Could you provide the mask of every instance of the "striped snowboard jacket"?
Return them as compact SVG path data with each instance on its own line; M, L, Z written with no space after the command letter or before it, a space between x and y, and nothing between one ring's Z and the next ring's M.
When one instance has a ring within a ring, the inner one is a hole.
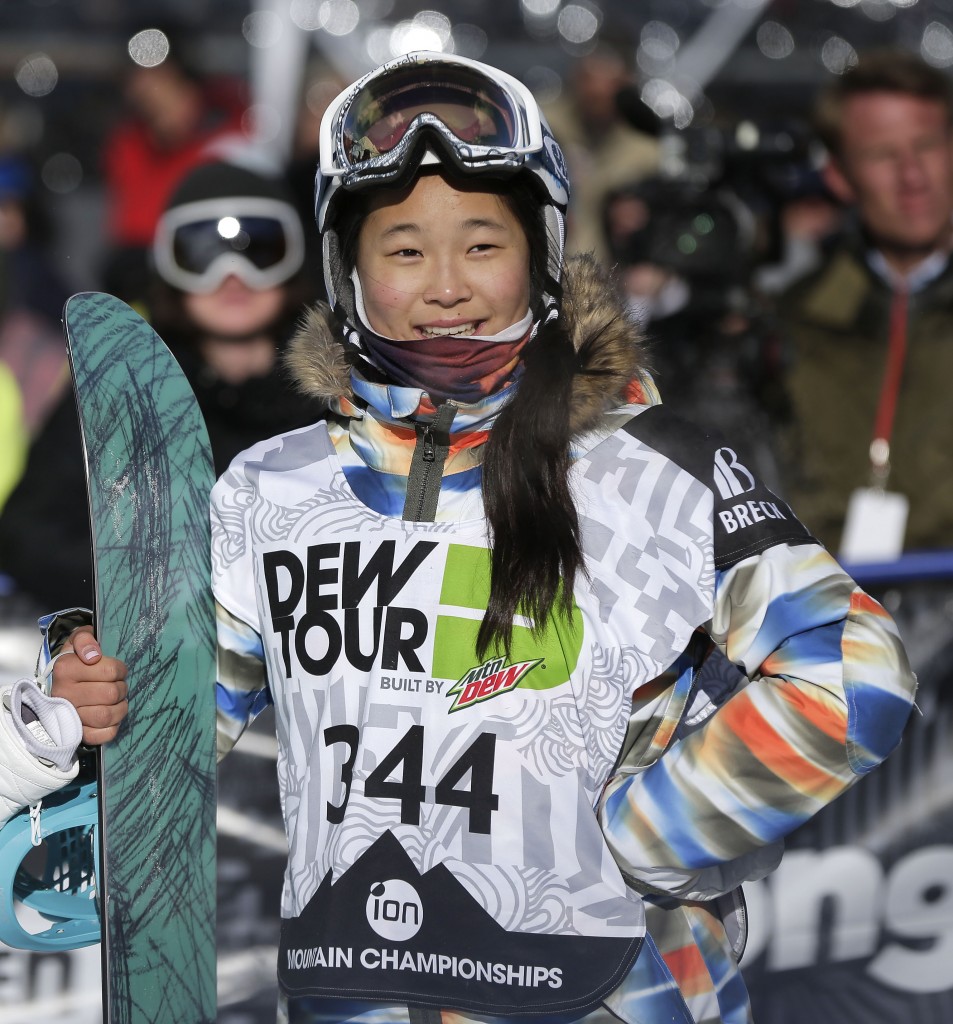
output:
M325 312L316 309L296 343L292 364L303 387L335 406L328 420L261 443L236 458L213 492L213 583L219 615L219 743L223 756L262 707L274 704L279 742L278 773L290 853L282 900L281 1014L292 1022L505 1021L530 1013L543 1022L745 1022L751 1015L738 964L745 931L740 883L767 875L779 862L782 838L883 760L900 739L916 686L893 623L750 470L739 447L676 418L660 404L617 296L593 263L582 258L568 268L564 311L585 360L573 390L573 486L587 571L576 583L571 613L542 624L516 619L511 652L478 660L473 647L488 588L488 550L480 493L481 446L509 389L478 406L459 408L439 444L437 512L427 520L403 519L408 477L435 411L421 392L371 383L348 366Z

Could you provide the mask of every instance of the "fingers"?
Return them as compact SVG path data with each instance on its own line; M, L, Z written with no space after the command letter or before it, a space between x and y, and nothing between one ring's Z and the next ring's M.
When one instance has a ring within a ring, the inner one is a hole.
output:
M118 659L104 655L91 627L85 626L74 631L63 646L53 671L53 696L63 696L73 702L73 698L68 691L77 683L102 682L107 683L125 681L127 670L125 664Z
M121 723L128 711L128 686L126 681L127 667L122 661L104 654L90 627L82 627L71 634L53 667L51 692L53 696L68 700L76 709L83 726L83 741L88 745L98 745L114 739Z
M54 692L59 688L80 682L85 683L93 682L104 683L124 682L127 674L127 667L121 660L104 655L100 655L100 660L93 664L84 664L74 652L65 651L54 667L53 672L53 680L54 696L66 696L66 694Z
M127 700L128 692L128 685L124 677L113 681L86 680L76 687L68 698L77 710L84 707L111 706L123 703Z
M128 711L128 703L125 699L113 704L104 704L88 705L76 708L83 726L83 741L86 745L95 746L115 739L121 723Z
M92 631L91 627L86 626L79 628L72 633L63 648L64 652L72 651L85 663L89 664L97 662L102 658L102 650Z

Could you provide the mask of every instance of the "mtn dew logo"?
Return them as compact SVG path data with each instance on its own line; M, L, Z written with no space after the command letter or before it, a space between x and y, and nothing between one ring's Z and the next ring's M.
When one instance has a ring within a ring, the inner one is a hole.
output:
M567 683L576 667L583 644L583 618L574 601L568 617L558 607L540 628L533 629L531 620L520 616L514 624L509 655L505 658L502 650L491 650L489 659L474 667L477 635L489 598L491 562L487 548L458 544L449 544L440 594L440 609L436 624L432 673L437 678L457 680L449 692L455 699L448 713L488 699L519 686L526 690L547 690Z
M456 697L448 712L453 712L493 698L514 689L527 674L538 665L542 663L542 659L538 659L506 665L504 658L496 658L469 670L446 694Z

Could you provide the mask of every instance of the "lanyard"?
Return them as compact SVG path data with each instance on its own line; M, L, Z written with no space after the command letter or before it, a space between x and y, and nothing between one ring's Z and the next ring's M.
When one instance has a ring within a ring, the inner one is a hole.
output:
M907 348L908 302L908 293L905 289L894 292L891 307L888 351L883 381L879 398L870 453L872 483L875 487L884 488L890 472L890 447L899 392L901 384Z

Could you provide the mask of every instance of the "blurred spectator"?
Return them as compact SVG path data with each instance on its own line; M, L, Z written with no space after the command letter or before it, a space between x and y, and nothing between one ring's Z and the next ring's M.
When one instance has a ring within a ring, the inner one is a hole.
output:
M185 43L175 36L168 37L170 50L163 61L148 67L132 61L121 85L127 113L106 138L103 154L103 173L106 186L108 251L103 272L103 288L128 302L141 301L148 281L147 254L159 216L175 185L187 170L211 156L215 146L242 137L242 120L247 105L244 85L231 79L220 79L200 74L188 58Z
M69 379L60 318L62 307L70 292L48 256L53 241L50 222L37 190L36 177L30 164L19 155L0 156L0 360L11 374L17 389L16 401L21 422L16 432L34 437L67 385ZM11 455L11 464L4 467L8 480L14 460ZM9 407L4 416L10 417Z
M173 351L193 385L208 427L217 475L224 471L237 453L264 438L313 421L324 409L319 404L298 394L282 370L279 358L305 307L313 302L317 268L304 262L303 225L284 181L236 164L216 162L192 170L175 191L160 222L153 249L156 268L150 302L151 322ZM221 237L223 220L236 221L240 228L232 241Z
M553 133L565 153L573 186L567 231L567 244L570 251L580 252L593 251L603 262L607 256L602 231L602 210L607 195L613 189L654 172L658 163L658 142L646 131L637 130L621 112L620 96L633 88L634 81L627 50L604 40L592 52L576 60L570 71L567 94L545 106L545 113Z
M304 225L307 266L320 267L321 245L315 222L314 198L315 194L315 174L319 158L319 128L321 119L330 102L349 84L323 61L316 61L307 69L297 116L292 153L287 169L288 182ZM315 274L319 295L324 298L324 284L320 274Z
M816 107L817 131L829 154L823 172L828 188L852 210L853 224L816 270L783 295L779 309L794 359L789 379L795 422L786 494L817 537L849 559L858 557L854 541L845 552L841 532L878 546L865 559L884 560L906 549L949 548L953 543L953 409L948 384L953 374L953 268L950 261L953 209L953 104L949 77L905 51L870 52L821 94ZM905 504L910 511L903 531Z
M731 189L702 187L674 179L650 178L609 193L603 219L610 256L618 271L634 316L640 321L647 343L650 366L664 402L690 421L743 440L745 460L771 488L778 489L779 474L773 441L784 412L779 340L749 288L755 245L755 225L748 211Z
M150 291L150 320L175 354L194 389L209 432L216 473L221 473L238 452L261 439L310 423L325 411L319 403L299 395L283 372L279 357L313 291L307 287L301 222L283 182L244 167L217 162L192 169L175 190L159 222L153 247L155 273ZM41 606L59 607L66 603L89 606L91 599L91 564L83 466L72 394L63 399L30 453L26 471L0 517L0 569Z
M27 441L22 412L22 404L18 384L14 375L4 362L0 361L0 455L0 511L2 509L7 497L21 475L26 455Z
M10 154L0 157L0 247L6 255L3 294L7 306L21 308L58 324L63 304L69 293L68 286L54 266L50 254L54 240L50 217L38 191L38 178L31 164L21 156Z

